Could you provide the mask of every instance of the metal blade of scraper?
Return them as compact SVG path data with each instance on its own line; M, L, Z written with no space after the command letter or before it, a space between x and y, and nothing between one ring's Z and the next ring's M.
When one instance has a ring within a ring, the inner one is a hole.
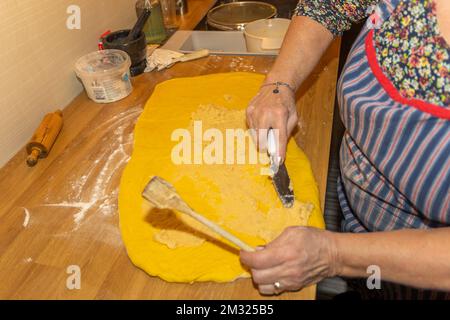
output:
M291 184L290 178L288 174L287 169L284 163L279 166L277 173L273 174L272 180L278 195L284 207L289 208L293 206L295 198L293 190Z
M292 207L295 199L294 194L289 175L288 174L287 169L284 163L279 164L278 153L277 141L275 135L274 130L270 129L268 133L267 143L268 151L270 157L271 169L273 173L272 180L276 191L284 207L288 208Z

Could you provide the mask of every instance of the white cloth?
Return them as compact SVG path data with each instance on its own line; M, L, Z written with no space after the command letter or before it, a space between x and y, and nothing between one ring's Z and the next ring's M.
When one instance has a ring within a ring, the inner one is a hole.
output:
M178 58L182 57L185 54L165 49L155 49L147 58L147 67L144 72L150 72L156 69L159 71L166 68L174 62Z

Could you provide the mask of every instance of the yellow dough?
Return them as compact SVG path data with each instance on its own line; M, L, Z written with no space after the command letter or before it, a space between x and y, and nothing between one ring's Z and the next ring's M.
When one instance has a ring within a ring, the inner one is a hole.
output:
M262 175L260 171L268 166L261 163L245 164L207 163L194 164L194 142L192 142L192 164L177 164L172 161L172 153L181 140L174 140L172 134L176 129L187 129L194 138L195 124L201 121L203 135L209 129L216 128L226 136L226 129L245 129L245 109L264 79L263 75L251 73L229 73L169 80L157 86L136 125L133 155L122 176L119 198L120 224L123 239L129 256L133 263L151 275L172 282L184 282L205 281L228 282L240 277L249 277L248 273L239 262L239 250L232 244L212 232L191 218L177 212L155 209L141 197L143 189L152 176L157 175L170 182L186 202L196 211L204 215L252 246L263 245L277 237L286 227L294 225L307 225L323 228L324 223L320 207L318 190L308 159L293 140L289 141L286 163L292 182L296 199L293 209L283 208L269 177ZM230 153L235 159L248 157L255 147L249 138L246 151L238 151L237 144L226 145L222 148L224 160ZM215 139L203 139L200 150L217 155L208 148ZM262 160L267 156L260 154Z

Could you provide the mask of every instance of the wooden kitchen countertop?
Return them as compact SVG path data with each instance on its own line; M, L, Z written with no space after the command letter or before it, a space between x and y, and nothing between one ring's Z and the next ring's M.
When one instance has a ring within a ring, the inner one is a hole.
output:
M120 177L132 150L132 134L135 122L157 83L176 77L193 76L221 72L244 71L266 73L274 60L268 57L238 57L213 56L199 60L178 64L166 71L141 75L133 80L134 92L122 101L106 105L97 104L89 100L83 91L64 111L64 127L49 157L33 168L28 168L25 163L26 153L24 148L0 170L0 299L231 299L262 299L248 278L225 284L208 283L184 284L167 283L156 278L150 277L130 263L121 239L118 224L117 195ZM338 62L339 41L335 41L329 49L319 65L300 90L298 102L300 124L296 139L311 161L315 176L318 181L323 209L326 185ZM185 22L186 28L192 28L210 7L214 1L191 0L192 19ZM315 299L315 286L296 293L283 294L272 299ZM79 266L81 273L81 288L73 290L67 288L68 272L72 272Z

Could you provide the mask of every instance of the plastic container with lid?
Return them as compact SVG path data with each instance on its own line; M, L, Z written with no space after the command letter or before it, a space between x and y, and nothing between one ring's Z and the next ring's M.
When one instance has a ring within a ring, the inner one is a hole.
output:
M130 72L131 60L127 53L120 50L110 49L108 50L98 51L90 53L78 59L75 65L75 72L82 82L89 98L98 103L109 103L117 101L126 97L132 92L132 85L130 79Z

